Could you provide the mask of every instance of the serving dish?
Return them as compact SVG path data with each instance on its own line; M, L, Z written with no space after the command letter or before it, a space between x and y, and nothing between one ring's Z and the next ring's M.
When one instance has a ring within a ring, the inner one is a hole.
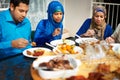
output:
M63 56L43 56L37 59L33 62L33 68L37 70L39 75L40 76L44 79L51 79L60 78L64 78L69 77L73 75L76 75L78 68L81 64L80 60L78 60L72 57L66 56L64 58L68 60L70 63L70 65L74 68L72 69L65 69L51 70L46 70L41 67L40 66L41 63L48 62L53 59L56 58L57 58L57 59L62 57Z

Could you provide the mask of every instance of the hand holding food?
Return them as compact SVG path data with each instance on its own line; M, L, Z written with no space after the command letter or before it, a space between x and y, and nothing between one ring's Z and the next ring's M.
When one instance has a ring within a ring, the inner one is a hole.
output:
M88 30L86 30L88 31L81 36L87 36L91 37L94 36L95 32L94 30L90 29Z
M56 36L60 34L61 30L60 28L56 28L53 33L53 36Z
M35 42L31 42L32 47L33 46L37 46Z
M11 44L12 44L12 47L17 48L23 48L27 46L29 42L28 41L28 40L21 38L19 39L13 40Z

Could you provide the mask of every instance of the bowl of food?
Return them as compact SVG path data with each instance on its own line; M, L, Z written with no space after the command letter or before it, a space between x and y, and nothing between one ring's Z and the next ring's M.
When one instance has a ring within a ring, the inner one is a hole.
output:
M78 68L78 67L81 63L79 62L81 61L74 58L66 56L60 55L62 56L58 55L60 56L44 56L37 59L33 62L33 68L35 68L37 70L39 75L44 79L51 79L60 78L64 78L72 76L72 75L76 75Z

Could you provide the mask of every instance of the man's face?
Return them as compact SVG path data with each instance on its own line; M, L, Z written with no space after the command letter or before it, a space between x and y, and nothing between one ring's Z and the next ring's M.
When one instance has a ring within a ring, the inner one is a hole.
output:
M23 3L21 3L17 6L15 8L13 4L10 4L10 8L11 12L13 18L16 23L21 22L22 22L25 17L26 17L29 7L29 6Z

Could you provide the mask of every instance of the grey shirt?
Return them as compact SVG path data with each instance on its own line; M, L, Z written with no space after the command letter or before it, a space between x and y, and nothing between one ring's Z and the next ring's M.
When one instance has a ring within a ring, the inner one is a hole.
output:
M112 36L115 40L116 43L120 43L120 22L117 27L112 35Z

